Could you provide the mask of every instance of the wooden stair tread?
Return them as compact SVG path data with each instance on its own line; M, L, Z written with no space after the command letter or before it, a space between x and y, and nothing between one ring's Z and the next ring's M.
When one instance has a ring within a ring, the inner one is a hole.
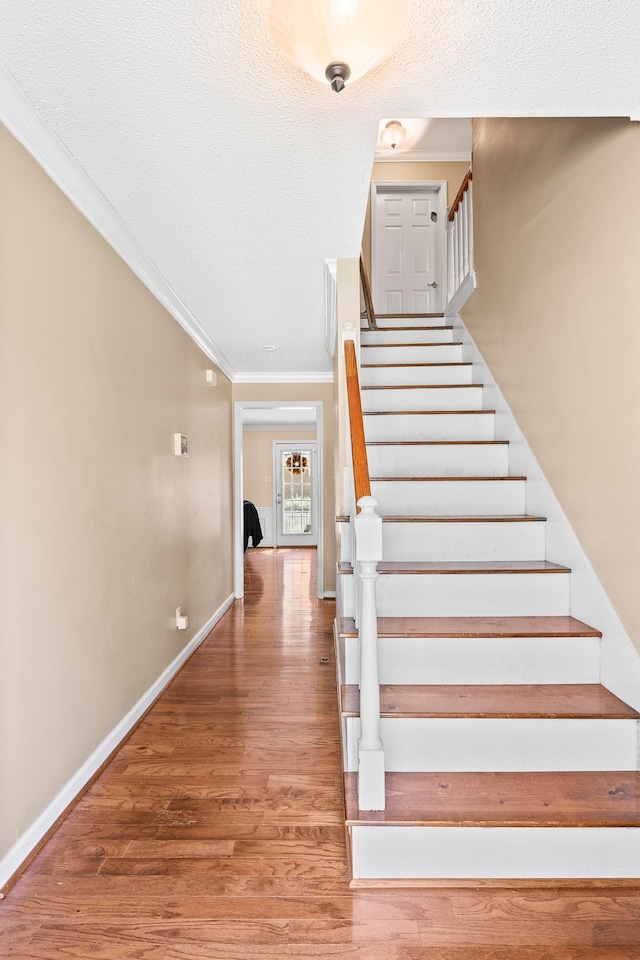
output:
M441 325L409 326L403 326L405 327L395 326L387 327L377 326L375 330L370 331L368 327L360 327L361 332L372 332L376 333L380 332L415 331L448 330L453 330L453 326L446 324L439 324Z
M377 617L378 637L462 637L476 639L501 637L514 639L534 637L601 637L602 633L585 623L570 616L529 616L525 617ZM342 617L339 623L340 634L345 637L358 635L354 618Z
M416 362L398 363L361 363L361 369L395 368L406 367L412 368L429 367L450 367L473 366L472 361L444 361L437 362L433 361L429 362L421 361Z
M462 346L462 341L433 342L429 341L430 342L413 342L409 343L399 342L380 343L372 344L368 343L360 345L362 349L385 349L391 347L413 347L413 348L438 346L439 347Z
M509 440L424 440L398 441L390 440L388 441L367 441L367 446L435 446L450 445L454 446L465 445L509 445Z
M419 410L363 411L363 416L382 416L433 415L482 415L495 414L495 409L487 409L484 408L475 410L474 409L432 410Z
M494 573L567 574L571 570L563 565L548 561L530 561L381 561L377 567L379 573L390 574L404 574L408 573L423 574L487 574Z
M488 684L444 685L382 684L381 689L381 716L392 718L406 717L419 718L540 718L636 719L640 717L638 713L600 684ZM357 685L342 685L342 716L359 717L360 692Z
M419 389L423 390L472 389L482 389L484 385L480 383L458 384L450 384L392 384L361 386L361 391L394 390L414 390Z
M471 523L498 522L546 522L546 518L532 515L517 515L495 515L467 516L447 515L435 516L437 515L424 516L402 515L387 515L382 517L383 523L387 522L400 523L417 523L452 522L462 523L471 522Z
M444 318L444 312L408 313L382 313L376 312L376 319L419 319Z
M524 481L528 478L524 476L512 475L506 476L484 475L456 475L434 476L371 476L369 481L386 482L390 481L407 482L449 482L472 481L476 482L493 481L511 482L514 481Z
M346 825L462 826L541 827L640 827L640 772L608 771L566 772L386 773L386 809L382 811L358 811L356 773L345 773Z

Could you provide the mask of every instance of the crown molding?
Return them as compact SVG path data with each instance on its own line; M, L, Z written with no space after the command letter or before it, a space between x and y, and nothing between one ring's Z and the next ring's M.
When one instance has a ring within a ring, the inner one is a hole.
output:
M298 372L281 371L279 372L240 372L236 373L233 379L233 383L329 383L333 382L333 372L316 371Z
M142 250L130 229L62 142L41 117L4 66L0 63L0 120L10 132L25 148L76 208L92 225L152 294L180 325L200 348L231 381L236 373L225 357L153 263Z
M471 151L465 150L437 150L415 151L408 150L408 151L390 154L383 154L376 152L373 163L386 162L471 162Z

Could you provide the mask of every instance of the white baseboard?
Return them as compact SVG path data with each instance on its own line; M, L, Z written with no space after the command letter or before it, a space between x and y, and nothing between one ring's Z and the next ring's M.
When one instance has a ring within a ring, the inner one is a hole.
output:
M323 594L323 598L326 599L335 599L336 597L336 591L329 591L325 590Z
M454 338L463 342L463 360L474 361L474 379L485 384L484 407L496 410L496 438L510 441L510 474L527 476L527 513L546 517L547 559L561 563L571 568L571 614L602 632L600 682L636 710L640 710L640 658L591 564L502 393L474 341L460 317L456 315L453 319Z
M8 882L51 828L154 702L181 667L231 605L235 594L231 594L131 709L104 739L54 798L41 814L21 836L0 862L0 890Z
M476 288L477 284L475 271L472 271L464 280L452 297L445 309L445 316L448 318L456 316L459 311L469 298Z

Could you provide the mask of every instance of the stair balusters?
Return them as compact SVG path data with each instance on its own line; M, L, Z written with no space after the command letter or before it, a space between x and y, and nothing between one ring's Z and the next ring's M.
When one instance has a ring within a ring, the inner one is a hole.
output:
M355 618L360 642L360 705L361 733L358 745L358 801L360 810L383 810L385 806L385 776L383 744L380 735L380 694L378 660L377 611L376 597L377 565L382 558L382 518L376 511L377 501L371 497L356 353L355 331L344 326L343 335L349 418L349 429L356 509L351 523L355 534L354 553L355 596L356 600Z

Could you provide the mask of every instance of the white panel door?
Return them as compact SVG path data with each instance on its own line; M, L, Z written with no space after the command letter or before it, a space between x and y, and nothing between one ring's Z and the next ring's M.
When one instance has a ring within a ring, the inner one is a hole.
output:
M395 315L412 313L421 314L442 312L444 236L445 232L443 199L440 188L436 185L424 188L374 184L374 196L375 212L372 218L372 265L375 309L378 313Z
M318 516L317 501L318 496L317 481L317 443L312 441L303 441L299 443L274 442L275 518L275 538L276 546L315 546L318 541L317 520Z

